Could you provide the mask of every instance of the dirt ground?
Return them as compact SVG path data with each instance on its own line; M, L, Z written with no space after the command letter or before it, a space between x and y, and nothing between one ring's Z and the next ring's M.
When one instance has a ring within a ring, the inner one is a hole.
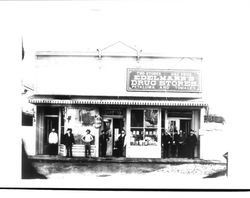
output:
M113 177L118 175L121 176L145 176L174 177L194 177L198 178L213 177L225 177L226 170L226 166L222 164L180 164L176 165L170 164L164 164L142 163L62 163L58 162L52 163L36 162L32 164L37 168L38 172L44 175L49 179L56 179L76 177L82 177L86 176L93 177Z

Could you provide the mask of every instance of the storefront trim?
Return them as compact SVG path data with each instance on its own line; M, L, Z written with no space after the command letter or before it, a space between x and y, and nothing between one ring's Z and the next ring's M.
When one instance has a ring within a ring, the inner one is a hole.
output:
M197 100L186 100L182 101L174 100L168 101L170 100L160 100L130 99L59 99L43 98L35 97L29 99L29 102L33 104L51 104L70 105L79 104L84 105L82 104L93 105L120 105L141 106L159 106L159 107L163 106L167 107L168 106L174 106L199 107L205 107L209 105L203 101Z

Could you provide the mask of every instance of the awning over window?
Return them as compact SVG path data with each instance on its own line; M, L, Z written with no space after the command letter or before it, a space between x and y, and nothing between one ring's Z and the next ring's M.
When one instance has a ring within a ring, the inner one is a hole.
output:
M47 104L72 105L77 104L77 105L81 104L94 105L110 105L131 106L160 106L164 107L169 106L176 106L197 107L205 107L209 105L203 101L197 99L189 100L185 99L179 100L175 100L171 99L171 100L164 98L148 98L126 97L120 97L114 96L113 99L110 97L99 97L82 97L62 96L58 97L46 96L39 96L35 95L29 99L29 102L33 104Z

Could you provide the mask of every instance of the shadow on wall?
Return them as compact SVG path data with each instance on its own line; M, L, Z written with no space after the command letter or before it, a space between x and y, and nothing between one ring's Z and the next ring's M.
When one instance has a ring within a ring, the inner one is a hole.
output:
M39 173L38 172L32 164L32 163L28 158L28 156L25 149L24 143L22 140L22 170L21 168L22 172L21 175L22 179L47 179L47 177Z

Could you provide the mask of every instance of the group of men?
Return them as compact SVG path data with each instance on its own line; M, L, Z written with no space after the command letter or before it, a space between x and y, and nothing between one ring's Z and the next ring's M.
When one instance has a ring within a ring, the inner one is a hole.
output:
M174 157L181 157L194 158L194 155L195 147L197 143L197 138L194 131L192 130L187 134L181 131L181 129L179 133L178 134L177 130L171 131L170 133L167 129L162 135L163 156L163 158Z
M68 128L65 135L63 137L63 142L66 147L66 152L67 152L66 156L68 157L72 157L72 147L75 142L74 135L72 133L72 129L70 128ZM88 128L86 131L86 134L80 139L84 142L85 146L85 157L91 157L91 144L94 139L94 137L89 133L91 132Z
M63 136L63 137L62 141L66 148L66 156L68 157L72 157L72 147L75 142L74 136L71 128L68 128L66 132ZM52 129L50 133L48 138L49 146L49 154L52 155L57 155L58 153L58 136L55 130L56 129ZM81 138L83 142L84 140L85 146L85 156L88 157L91 155L91 143L94 139L92 135L91 136L90 131L88 128L86 131L86 134Z
M162 135L163 158L174 157L181 157L194 158L194 153L197 142L197 138L194 131L192 130L187 134L186 134L180 130L179 133L175 130L171 131L166 130ZM72 157L72 147L75 142L74 136L72 133L72 129L69 127L63 137L63 143L66 147L67 157ZM125 146L126 146L125 141L126 133L125 135L125 130L121 130L121 132L115 144L115 156L120 157L124 156ZM103 129L99 137L100 151L100 157L106 157L107 148L107 144L110 138L109 134ZM90 158L91 154L91 144L95 138L89 133L91 132L88 128L85 135L81 138L85 145L85 156ZM53 128L50 134L49 133L50 154L57 155L58 135Z
M114 146L115 146L114 152L114 156L119 157L125 156L124 155L126 143L125 145L125 139L126 135L125 130L122 129L116 141L115 142ZM110 139L110 135L109 134L106 130L102 130L101 133L99 140L100 148L100 156L102 157L106 157L107 147L107 143Z
M75 142L74 136L71 128L68 128L66 132L63 137L62 141L66 148L66 156L68 157L72 157L72 147ZM102 130L99 138L100 150L100 156L102 157L106 157L107 147L107 141L108 143L110 137L106 130ZM87 157L91 157L91 144L95 138L90 134L91 132L88 128L85 135L80 139L84 142L85 148L85 156ZM121 132L116 142L115 141L116 153L116 157L120 157L124 155L124 151L125 131L121 129ZM58 138L57 134L53 128L51 132L49 135L49 139L48 139L50 146L50 154L53 155L57 155L58 142Z

